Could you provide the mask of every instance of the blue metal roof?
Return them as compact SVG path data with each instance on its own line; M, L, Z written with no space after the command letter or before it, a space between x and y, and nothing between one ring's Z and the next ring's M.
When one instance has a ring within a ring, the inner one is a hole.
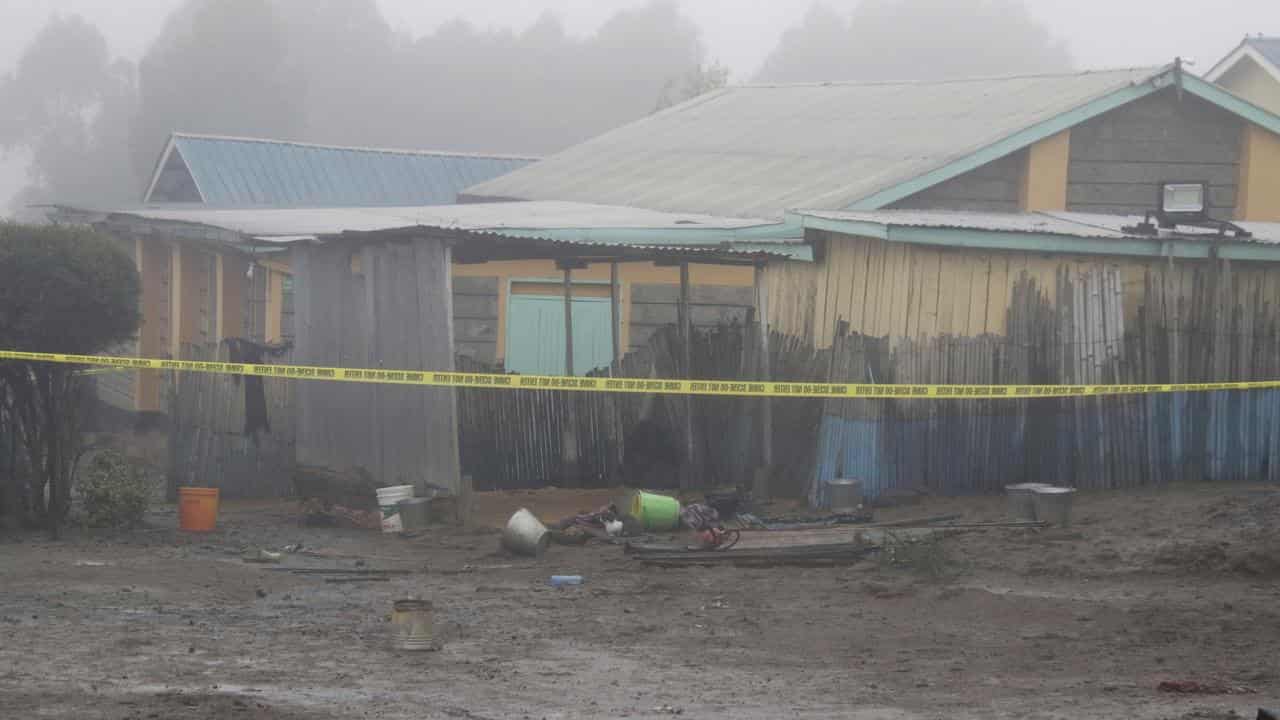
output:
M143 202L150 203L190 202L219 207L296 207L417 206L453 204L461 189L492 179L534 162L536 158L326 146L284 141L174 134L161 159Z

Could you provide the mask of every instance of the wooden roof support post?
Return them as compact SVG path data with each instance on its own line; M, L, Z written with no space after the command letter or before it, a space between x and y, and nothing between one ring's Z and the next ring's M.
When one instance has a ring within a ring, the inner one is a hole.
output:
M680 264L680 293L678 307L678 318L682 349L682 375L686 378L692 378L692 330L691 311L689 303L690 293L690 279L688 262L683 260ZM683 396L684 408L684 429L685 461L680 477L680 486L682 490L688 490L694 485L695 479L696 458L692 412L693 408L692 396L687 394Z
M565 331L565 366L564 374L568 376L574 376L573 353L573 328L572 305L572 267L568 265L563 265L563 274L564 311Z
M771 398L763 397L758 400L760 405L761 421L761 467L756 469L752 485L752 498L756 501L768 500L770 480L773 464L773 431ZM759 365L761 381L770 381L771 375L769 338L768 291L764 264L756 264L754 272L754 285L757 322L757 332L759 336Z
M575 393L565 392L565 405L567 417L563 426L561 441L561 457L563 470L566 474L566 481L570 487L581 487L581 471L578 440L578 422ZM575 375L574 361L572 294L572 269L577 268L585 268L587 263L580 261L571 261L567 260L556 263L563 272L564 313L565 327L565 356L564 375L571 376Z
M610 299L611 321L612 358L609 375L613 378L621 369L622 354L621 337L621 297L619 265L616 260L610 263ZM625 454L624 424L619 411L619 406L615 396L606 404L610 411L614 442L614 455L613 462L614 470L609 479L611 487L621 485L622 475L618 470L624 466Z
M619 274L619 264L615 261L610 263L610 300L611 322L612 362L609 376L614 376L613 367L622 360L621 344L620 307L621 298Z

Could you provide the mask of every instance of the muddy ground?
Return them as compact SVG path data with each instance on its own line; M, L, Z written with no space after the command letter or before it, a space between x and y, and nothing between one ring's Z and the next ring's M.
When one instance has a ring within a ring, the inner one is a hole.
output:
M180 534L172 507L158 509L146 529L124 533L77 531L56 544L32 535L0 537L0 717L80 719L221 718L292 720L331 718L992 718L1252 718L1258 706L1280 703L1280 487L1200 485L1131 492L1082 493L1071 530L991 530L947 537L925 561L903 566L872 560L837 568L647 568L610 546L554 547L538 562L498 555L494 530L439 530L409 540L360 530L298 528L291 502L228 504L212 535ZM286 567L404 568L414 572L386 583L340 584L242 562L244 549L294 544L331 557L288 555ZM440 650L408 655L388 648L388 620L392 600L417 595L434 601ZM492 523L524 504L551 518L607 496L546 491L484 497L478 507L483 520ZM935 499L878 512L878 519L960 512L968 522L1004 518L1002 498ZM1177 695L1156 691L1161 680L1207 680L1257 692L1237 695ZM582 573L583 587L552 590L545 581L553 573Z

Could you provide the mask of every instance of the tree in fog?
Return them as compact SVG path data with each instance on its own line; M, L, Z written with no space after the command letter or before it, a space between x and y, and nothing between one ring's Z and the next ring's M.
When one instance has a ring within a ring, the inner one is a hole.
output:
M119 203L132 198L128 154L128 119L135 101L132 66L111 59L105 39L97 29L79 17L53 17L22 54L14 71L0 80L0 149L24 148L31 152L27 186L13 204L20 207L39 202Z
M186 0L171 16L136 68L111 61L106 43L96 29L79 19L55 20L33 42L14 76L0 79L0 106L23 108L0 119L0 146L32 149L31 183L24 200L119 205L137 201L169 134L175 131L267 137L326 143L503 153L548 154L724 83L724 68L707 63L699 31L669 0L657 0L616 14L590 37L569 36L555 15L546 15L524 32L480 29L458 20L415 40L391 30L374 0Z
M592 36L577 39L566 34L557 17L546 15L524 32L481 31L464 22L449 23L409 47L406 63L411 80L402 90L415 99L408 115L416 120L418 142L470 150L544 154L553 152L650 113L668 87L704 67L705 53L698 30L671 2L654 2L615 14Z
M276 12L270 0L190 0L170 17L160 37L139 64L139 99L134 122L135 166L145 177L171 131L234 135L299 138L305 126L304 68L290 62L286 22Z
M863 0L847 18L820 4L813 6L799 26L786 31L757 76L760 82L927 80L1067 71L1073 67L1067 47L1032 17L1022 0Z
M730 70L717 62L692 68L681 75L668 79L659 96L655 110L661 110L726 86Z

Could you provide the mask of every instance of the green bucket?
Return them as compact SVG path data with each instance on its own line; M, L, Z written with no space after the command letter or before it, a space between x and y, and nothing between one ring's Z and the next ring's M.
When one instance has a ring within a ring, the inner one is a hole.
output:
M675 498L636 490L631 495L630 501L627 505L628 513L638 520L645 530L658 531L674 530L678 526L680 511L680 502Z

